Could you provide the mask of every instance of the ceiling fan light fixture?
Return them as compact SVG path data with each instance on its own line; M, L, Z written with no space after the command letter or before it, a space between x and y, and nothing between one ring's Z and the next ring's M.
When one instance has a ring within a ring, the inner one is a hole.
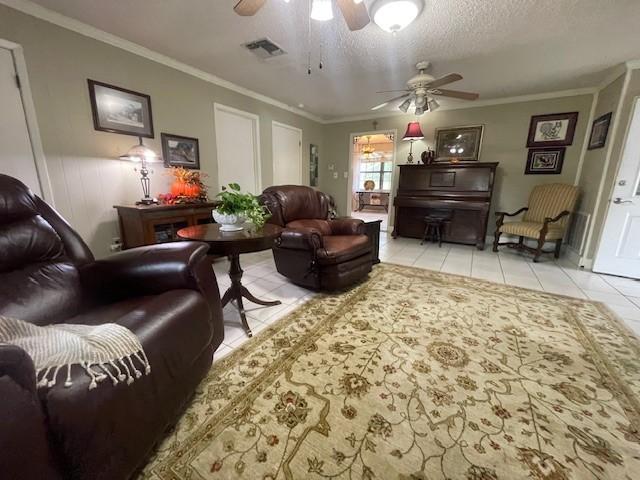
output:
M423 0L375 0L371 7L371 16L376 24L385 31L395 34L408 26L420 13L423 7Z
M424 107L416 107L415 110L415 115L418 116L422 115L424 112Z
M440 105L439 104L434 98L430 98L427 103L427 106L429 111L433 111L439 108Z
M398 108L403 112L406 113L411 104L411 98L408 98L400 104Z
M332 0L313 0L311 12L310 16L312 20L323 21L333 20Z

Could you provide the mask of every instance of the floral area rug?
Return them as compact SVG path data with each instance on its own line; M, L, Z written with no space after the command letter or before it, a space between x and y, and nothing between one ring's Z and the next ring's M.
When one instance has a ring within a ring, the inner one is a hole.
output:
M183 418L163 443L140 476L150 479L362 479L366 480L453 479L475 480L516 479L640 479L640 342L610 315L600 304L418 269L384 264L375 268L368 281L344 294L319 296L260 334L226 358L215 363Z

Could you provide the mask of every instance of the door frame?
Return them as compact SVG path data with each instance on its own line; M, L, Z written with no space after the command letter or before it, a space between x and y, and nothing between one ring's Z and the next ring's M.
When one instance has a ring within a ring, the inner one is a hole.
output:
M260 134L260 117L255 114L222 104L214 102L214 132L216 140L216 163L218 178L218 184L220 191L222 186L220 183L219 167L220 163L220 152L217 129L218 121L218 112L224 112L234 114L248 119L252 121L253 128L254 154L255 190L257 194L262 193L261 151Z
M22 46L13 42L6 40L0 38L0 48L9 50L13 58L14 67L20 82L20 93L27 126L28 133L34 159L36 171L43 198L50 205L55 208L55 200L52 187L40 134L33 97L30 85L24 52Z
M620 156L617 162L616 171L613 177L610 187L610 197L607 201L608 204L606 208L602 222L600 237L598 239L597 248L593 258L592 271L597 272L598 259L602 255L603 241L606 231L605 229L608 218L612 208L611 203L622 164L625 159L625 155L629 138L631 134L631 129L635 116L640 114L640 95L633 97L631 103L633 105L628 119L623 139L622 140L622 147L620 152ZM636 184L635 189L637 190L640 186ZM613 149L613 141L611 147Z
M393 214L392 204L395 176L395 171L397 164L397 152L398 144L397 129L384 129L380 130L377 130L361 132L354 132L350 134L349 141L349 153L348 176L347 188L346 215L350 215L352 211L353 179L353 141L356 136L362 136L380 134L391 133L394 135L393 146L393 153L391 179L391 188L389 194L389 203L387 215L388 216L387 225L388 230L392 230L393 225L391 221L395 221L392 214Z
M306 185L304 178L304 172L305 170L302 165L303 161L302 144L303 134L303 130L300 128L292 126L287 124L272 120L272 130L271 134L272 144L272 183L275 184L276 164L274 152L275 145L273 141L273 126L277 126L282 128L286 128L295 131L299 134L299 154L300 172L300 176L299 180L301 185Z

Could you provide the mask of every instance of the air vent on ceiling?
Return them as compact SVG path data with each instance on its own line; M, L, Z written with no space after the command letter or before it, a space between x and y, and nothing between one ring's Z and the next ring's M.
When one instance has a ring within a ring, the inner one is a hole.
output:
M284 50L268 38L264 38L254 41L250 42L244 45L246 48L257 56L262 59L267 59L283 55L286 53Z

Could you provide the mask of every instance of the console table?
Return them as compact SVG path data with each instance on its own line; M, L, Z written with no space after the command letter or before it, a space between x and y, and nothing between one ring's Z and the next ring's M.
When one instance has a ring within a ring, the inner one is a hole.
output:
M215 202L166 205L114 205L117 211L122 244L122 248L126 249L140 246L179 240L176 232L184 227L213 223L212 211L218 203Z

